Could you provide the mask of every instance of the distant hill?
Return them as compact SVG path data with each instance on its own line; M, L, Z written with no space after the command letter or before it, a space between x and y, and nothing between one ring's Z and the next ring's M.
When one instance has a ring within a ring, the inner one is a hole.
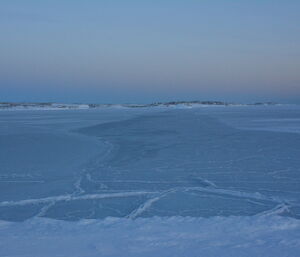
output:
M218 101L200 101L179 101L163 102L159 102L148 104L84 104L76 103L72 104L56 103L26 103L4 102L0 102L0 109L5 110L5 109L18 110L48 110L71 109L90 109L99 108L116 107L135 108L158 107L186 107L209 106L237 106L246 105L244 106L251 105L276 105L276 103L270 102L265 103L261 102L249 104L245 104L233 103Z

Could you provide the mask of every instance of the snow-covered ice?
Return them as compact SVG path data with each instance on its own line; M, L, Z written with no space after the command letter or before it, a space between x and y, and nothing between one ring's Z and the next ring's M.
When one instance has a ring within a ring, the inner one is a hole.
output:
M160 217L131 219L121 218L107 218L103 220L84 220L76 222L66 222L41 218L30 219L22 223L0 223L0 256L33 256L54 257L69 256L76 257L83 256L93 257L112 256L117 257L121 256L136 257L145 256L149 257L163 256L180 257L184 256L191 257L213 257L217 256L228 257L236 256L241 257L250 257L299 256L300 240L300 220L277 216L251 217L247 216L227 217L194 218L190 217Z
M193 108L114 108L50 111L1 111L0 116L0 248L0 256L300 256L300 106L245 106Z

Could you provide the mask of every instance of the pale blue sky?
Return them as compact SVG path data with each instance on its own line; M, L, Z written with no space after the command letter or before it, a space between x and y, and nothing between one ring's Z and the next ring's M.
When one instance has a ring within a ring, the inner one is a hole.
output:
M21 0L2 0L0 4L0 101L49 101L72 102L146 102L172 100L216 99L241 102L262 101L300 102L300 1L284 0L266 0L232 1L228 0L178 1L111 1Z

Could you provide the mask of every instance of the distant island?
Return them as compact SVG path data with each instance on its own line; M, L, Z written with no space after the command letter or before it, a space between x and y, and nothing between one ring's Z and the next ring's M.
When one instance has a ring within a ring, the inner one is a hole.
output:
M135 108L158 107L173 107L180 106L184 107L211 106L248 106L271 105L278 105L278 103L270 102L261 102L245 104L238 103L234 103L219 101L202 101L196 100L194 101L178 101L162 102L158 102L147 104L93 104L95 103L87 104L78 103L70 104L59 103L43 102L39 103L17 102L0 102L0 109L9 109L22 110L31 109L40 110L38 109L46 110L69 109L92 109L99 108L116 107Z

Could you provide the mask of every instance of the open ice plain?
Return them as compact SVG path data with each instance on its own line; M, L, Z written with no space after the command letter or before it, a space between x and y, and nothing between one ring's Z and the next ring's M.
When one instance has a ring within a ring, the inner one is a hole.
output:
M173 108L106 108L94 110L28 111L0 111L0 117L0 256L201 256L300 256L300 106L236 106L231 107Z

